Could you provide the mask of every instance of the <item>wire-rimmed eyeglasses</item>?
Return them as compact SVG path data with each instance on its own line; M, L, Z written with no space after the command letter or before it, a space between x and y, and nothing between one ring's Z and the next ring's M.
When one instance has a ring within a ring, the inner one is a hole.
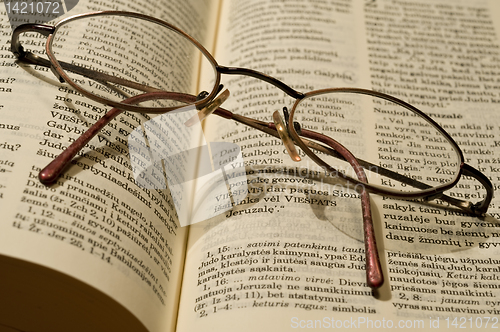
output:
M284 142L293 160L300 160L295 145L327 172L340 177L356 186L361 195L365 236L367 281L369 287L377 288L384 282L376 248L368 192L404 199L440 199L465 211L480 216L486 212L493 196L493 186L485 175L465 163L463 153L449 134L431 118L413 106L397 98L371 90L355 88L332 88L301 93L275 78L251 69L221 66L199 42L171 24L149 16L123 11L105 11L78 15L64 19L53 26L34 24L21 25L13 32L11 49L21 63L35 64L50 68L61 82L66 82L81 94L97 102L114 107L39 174L40 180L47 184L55 181L64 168L80 149L111 120L123 111L151 113L166 113L190 104L200 111L200 118L213 114L244 124L279 138ZM273 113L273 122L266 122L233 113L220 107L219 91L222 74L251 76L275 86L294 99L295 103L283 121L279 113ZM456 185L462 175L474 177L486 188L486 196L476 204L447 196L443 192ZM46 50L49 61L23 49L18 37L24 32L38 32L47 37ZM201 62L210 72L212 78L194 85L190 75L198 70ZM354 168L354 177L338 170L346 166ZM379 150L367 149L363 142L375 142ZM57 44L58 40L66 44L64 49Z

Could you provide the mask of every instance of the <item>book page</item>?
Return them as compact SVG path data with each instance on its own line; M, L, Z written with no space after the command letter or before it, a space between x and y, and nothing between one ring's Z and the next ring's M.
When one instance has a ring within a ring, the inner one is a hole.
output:
M442 201L402 200L371 194L371 202L376 236L385 282L376 292L367 286L360 195L350 187L330 176L300 151L301 163L292 162L280 140L261 132L224 119L211 117L206 125L213 141L226 141L239 144L246 162L248 190L247 198L224 215L191 227L178 326L179 331L213 328L230 331L287 330L312 328L381 329L403 328L417 330L465 328L496 329L499 325L498 233L499 221L498 199L494 198L486 217L476 217L463 212ZM277 78L301 92L334 87L355 87L371 89L393 95L413 105L433 118L455 139L463 151L465 162L482 171L497 190L500 123L496 108L500 90L496 81L498 70L499 28L495 19L499 6L493 1L339 1L294 1L278 2L238 1L224 2L215 57L221 65L251 68ZM340 142L352 143L354 154L367 152L377 167L398 170L411 176L412 168L423 166L432 171L426 177L446 182L448 152L439 156L440 140L424 142L428 128L414 124L403 126L389 122L398 112L383 113L364 118L327 106L307 109L299 120L302 128L324 132ZM223 81L233 96L222 106L235 113L270 123L274 111L292 107L294 100L269 84L247 77L226 75ZM458 184L446 193L454 198L479 202L487 193L478 181L463 176ZM427 158L405 159L410 150ZM362 141L367 131L378 139ZM340 122L349 115L353 116L352 123ZM346 165L339 163L339 169L352 173ZM406 133L398 132L399 128L412 129ZM419 165L425 160L433 166Z
M111 327L127 330L141 327L151 331L170 331L175 324L187 230L179 226L171 194L165 189L147 189L136 184L128 149L128 135L151 118L148 114L125 112L109 123L77 156L53 186L44 186L38 179L38 172L110 109L77 93L67 84L61 84L48 68L37 66L19 66L10 50L11 27L3 9L1 19L0 112L0 208L3 214L0 235L0 254L11 268L29 265L29 274L35 278L17 286L14 280L2 280L4 286L14 290L24 286L29 297L4 299L0 316L0 324L24 330L41 330L45 321L52 331L60 324L60 330L69 330L61 321L72 325L71 330L99 330ZM90 43L99 41L110 46L73 60L86 66L115 68L121 72L130 71L151 85L158 76L155 72L145 72L146 64L166 55L153 48L162 45L144 45L143 49L126 49L118 40L125 40L125 31L105 30L100 24L86 26L82 36L70 39L64 31L62 39L54 41L54 49L61 57L77 51L76 43ZM200 41L209 44L213 41L217 4L207 1L158 1L145 3L137 1L115 1L111 3L90 0L80 2L69 15L104 9L133 11L149 14L178 26ZM45 37L31 32L20 37L25 48L45 58ZM41 273L48 268L74 278L84 285L71 294L72 287L59 287L53 278L54 272ZM113 313L123 311L101 305L115 301L137 318L134 326L115 325L125 317ZM197 67L177 78L177 84L197 85ZM45 317L47 310L57 312L57 306L62 306L69 318ZM77 294L86 294L93 288L111 298L106 301ZM50 295L46 298L36 295L37 282L43 283L43 288ZM134 65L119 69L122 59L132 59ZM16 263L14 259L41 265L40 270L34 265ZM128 31L145 32L133 26L127 26ZM21 308L15 304L30 299ZM33 313L31 320L24 317L27 312ZM75 301L66 301L67 296L73 297ZM177 133L173 127L171 135ZM17 275L7 273L2 276Z

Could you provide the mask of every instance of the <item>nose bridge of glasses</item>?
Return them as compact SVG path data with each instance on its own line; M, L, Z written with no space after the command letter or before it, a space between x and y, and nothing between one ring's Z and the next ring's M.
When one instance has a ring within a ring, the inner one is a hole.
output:
M266 74L257 71L252 69L247 68L231 67L226 67L218 65L216 68L218 72L222 74L235 75L240 75L253 77L264 81L273 85L281 90L287 94L291 97L298 99L304 98L304 94L294 89L286 84L275 78Z

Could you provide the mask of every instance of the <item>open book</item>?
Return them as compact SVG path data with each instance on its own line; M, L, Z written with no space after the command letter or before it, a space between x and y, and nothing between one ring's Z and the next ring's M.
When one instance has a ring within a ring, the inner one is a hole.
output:
M126 137L154 116L125 112L114 120L80 152L56 183L48 187L38 182L37 173L109 109L74 92L68 85L60 83L46 67L18 66L10 50L11 28L4 10L1 19L0 102L0 331L260 331L284 331L309 328L368 329L500 329L500 203L495 197L485 217L470 216L441 201L405 201L371 194L372 212L385 282L376 292L366 286L362 221L359 194L344 187L330 192L321 189L313 162L303 155L300 163L291 162L280 140L213 114L203 121L205 141L237 143L247 170L247 197L227 211L193 225L181 227L169 189L144 189L135 180ZM371 89L393 95L424 111L446 129L462 149L467 163L485 173L496 189L500 176L500 40L499 5L497 1L397 0L194 1L81 0L70 14L101 10L137 11L166 20L187 32L207 48L221 65L252 68L280 79L301 92L342 86ZM227 76L222 82L232 95L222 106L234 113L270 122L274 111L293 104L293 100L266 83L244 76ZM398 133L388 133L380 140L363 142L378 156L380 166L397 157ZM459 199L479 201L486 195L481 184L465 176L447 195ZM313 129L327 125L332 137L346 133L328 122L335 110L312 110L303 126ZM23 37L23 43L43 54L44 37L31 33ZM206 67L192 74L193 85L206 80ZM354 119L384 132L373 119ZM401 160L397 167L412 170L412 160ZM108 38L98 27L88 27L101 38Z

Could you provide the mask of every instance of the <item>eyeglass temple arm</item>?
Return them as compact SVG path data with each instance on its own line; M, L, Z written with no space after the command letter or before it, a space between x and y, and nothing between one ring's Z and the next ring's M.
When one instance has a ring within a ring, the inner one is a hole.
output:
M467 213L481 216L486 213L493 196L493 187L489 179L483 174L467 164L464 164L462 168L462 175L471 176L475 178L484 186L487 193L485 199L475 204L471 202L458 199L448 196L441 192L437 192L423 197L427 200L438 199L457 207ZM357 159L360 166L369 171L376 170L379 174L390 178L418 189L428 189L433 188L426 184L387 169L368 162L361 159ZM261 121L239 115L223 109L220 109L213 113L225 118L230 119L254 128L280 139L277 131L271 128L274 124ZM328 154L333 157L346 161L343 156L332 148L319 144L310 140L304 139L305 144L312 149ZM409 198L422 198L421 194L414 197L406 197ZM403 199L405 197L398 197Z
M110 121L123 112L123 110L117 108L113 108L105 114L76 140L57 157L44 168L38 175L40 181L44 184L49 185L55 182L64 169L69 163L86 144L107 125ZM150 100L161 99L170 99L185 103L193 103L196 99L196 97L191 95L171 92L155 92L138 95L122 101L125 103L134 104Z
M360 193L361 195L361 202L363 213L363 223L366 261L366 267L367 283L370 288L378 288L383 284L384 280L377 249L372 219L369 193L363 188ZM351 164L360 180L367 183L367 179L363 169L359 164L357 159L344 147L339 143L334 140L313 132L304 130L301 135L314 139L318 139L318 136L322 136L324 143L329 145L336 150L333 150ZM234 120L245 124L281 139L275 124L271 123L267 124L264 122L238 115L223 109L219 109L213 113L225 118Z
M374 289L378 288L383 284L384 279L378 253L373 224L369 194L363 185L359 191L361 197L361 201L363 216L363 224L366 264L366 276L368 286ZM312 131L305 130L301 130L301 136L321 141L328 145L340 154L353 168L359 180L365 183L368 183L368 181L363 167L359 164L357 159L353 156L351 152L338 142L328 137Z
M493 186L490 180L482 173L467 164L464 164L461 170L463 175L473 177L483 185L486 191L486 196L482 201L475 203L454 198L447 195L442 192L438 192L428 195L423 199L428 200L439 199L468 213L478 216L484 215L488 209L494 193ZM381 167L361 159L358 159L359 164L365 169L370 171L374 170L381 175L395 180L418 189L429 189L433 187L426 184L392 171L386 168ZM315 142L303 139L303 141L311 148L330 155L334 157L345 161L345 159L336 151Z
M76 140L58 156L53 160L43 169L39 172L38 177L41 182L46 185L49 185L53 183L57 180L64 169L80 150L113 119L124 111L117 108L114 108L105 114Z

